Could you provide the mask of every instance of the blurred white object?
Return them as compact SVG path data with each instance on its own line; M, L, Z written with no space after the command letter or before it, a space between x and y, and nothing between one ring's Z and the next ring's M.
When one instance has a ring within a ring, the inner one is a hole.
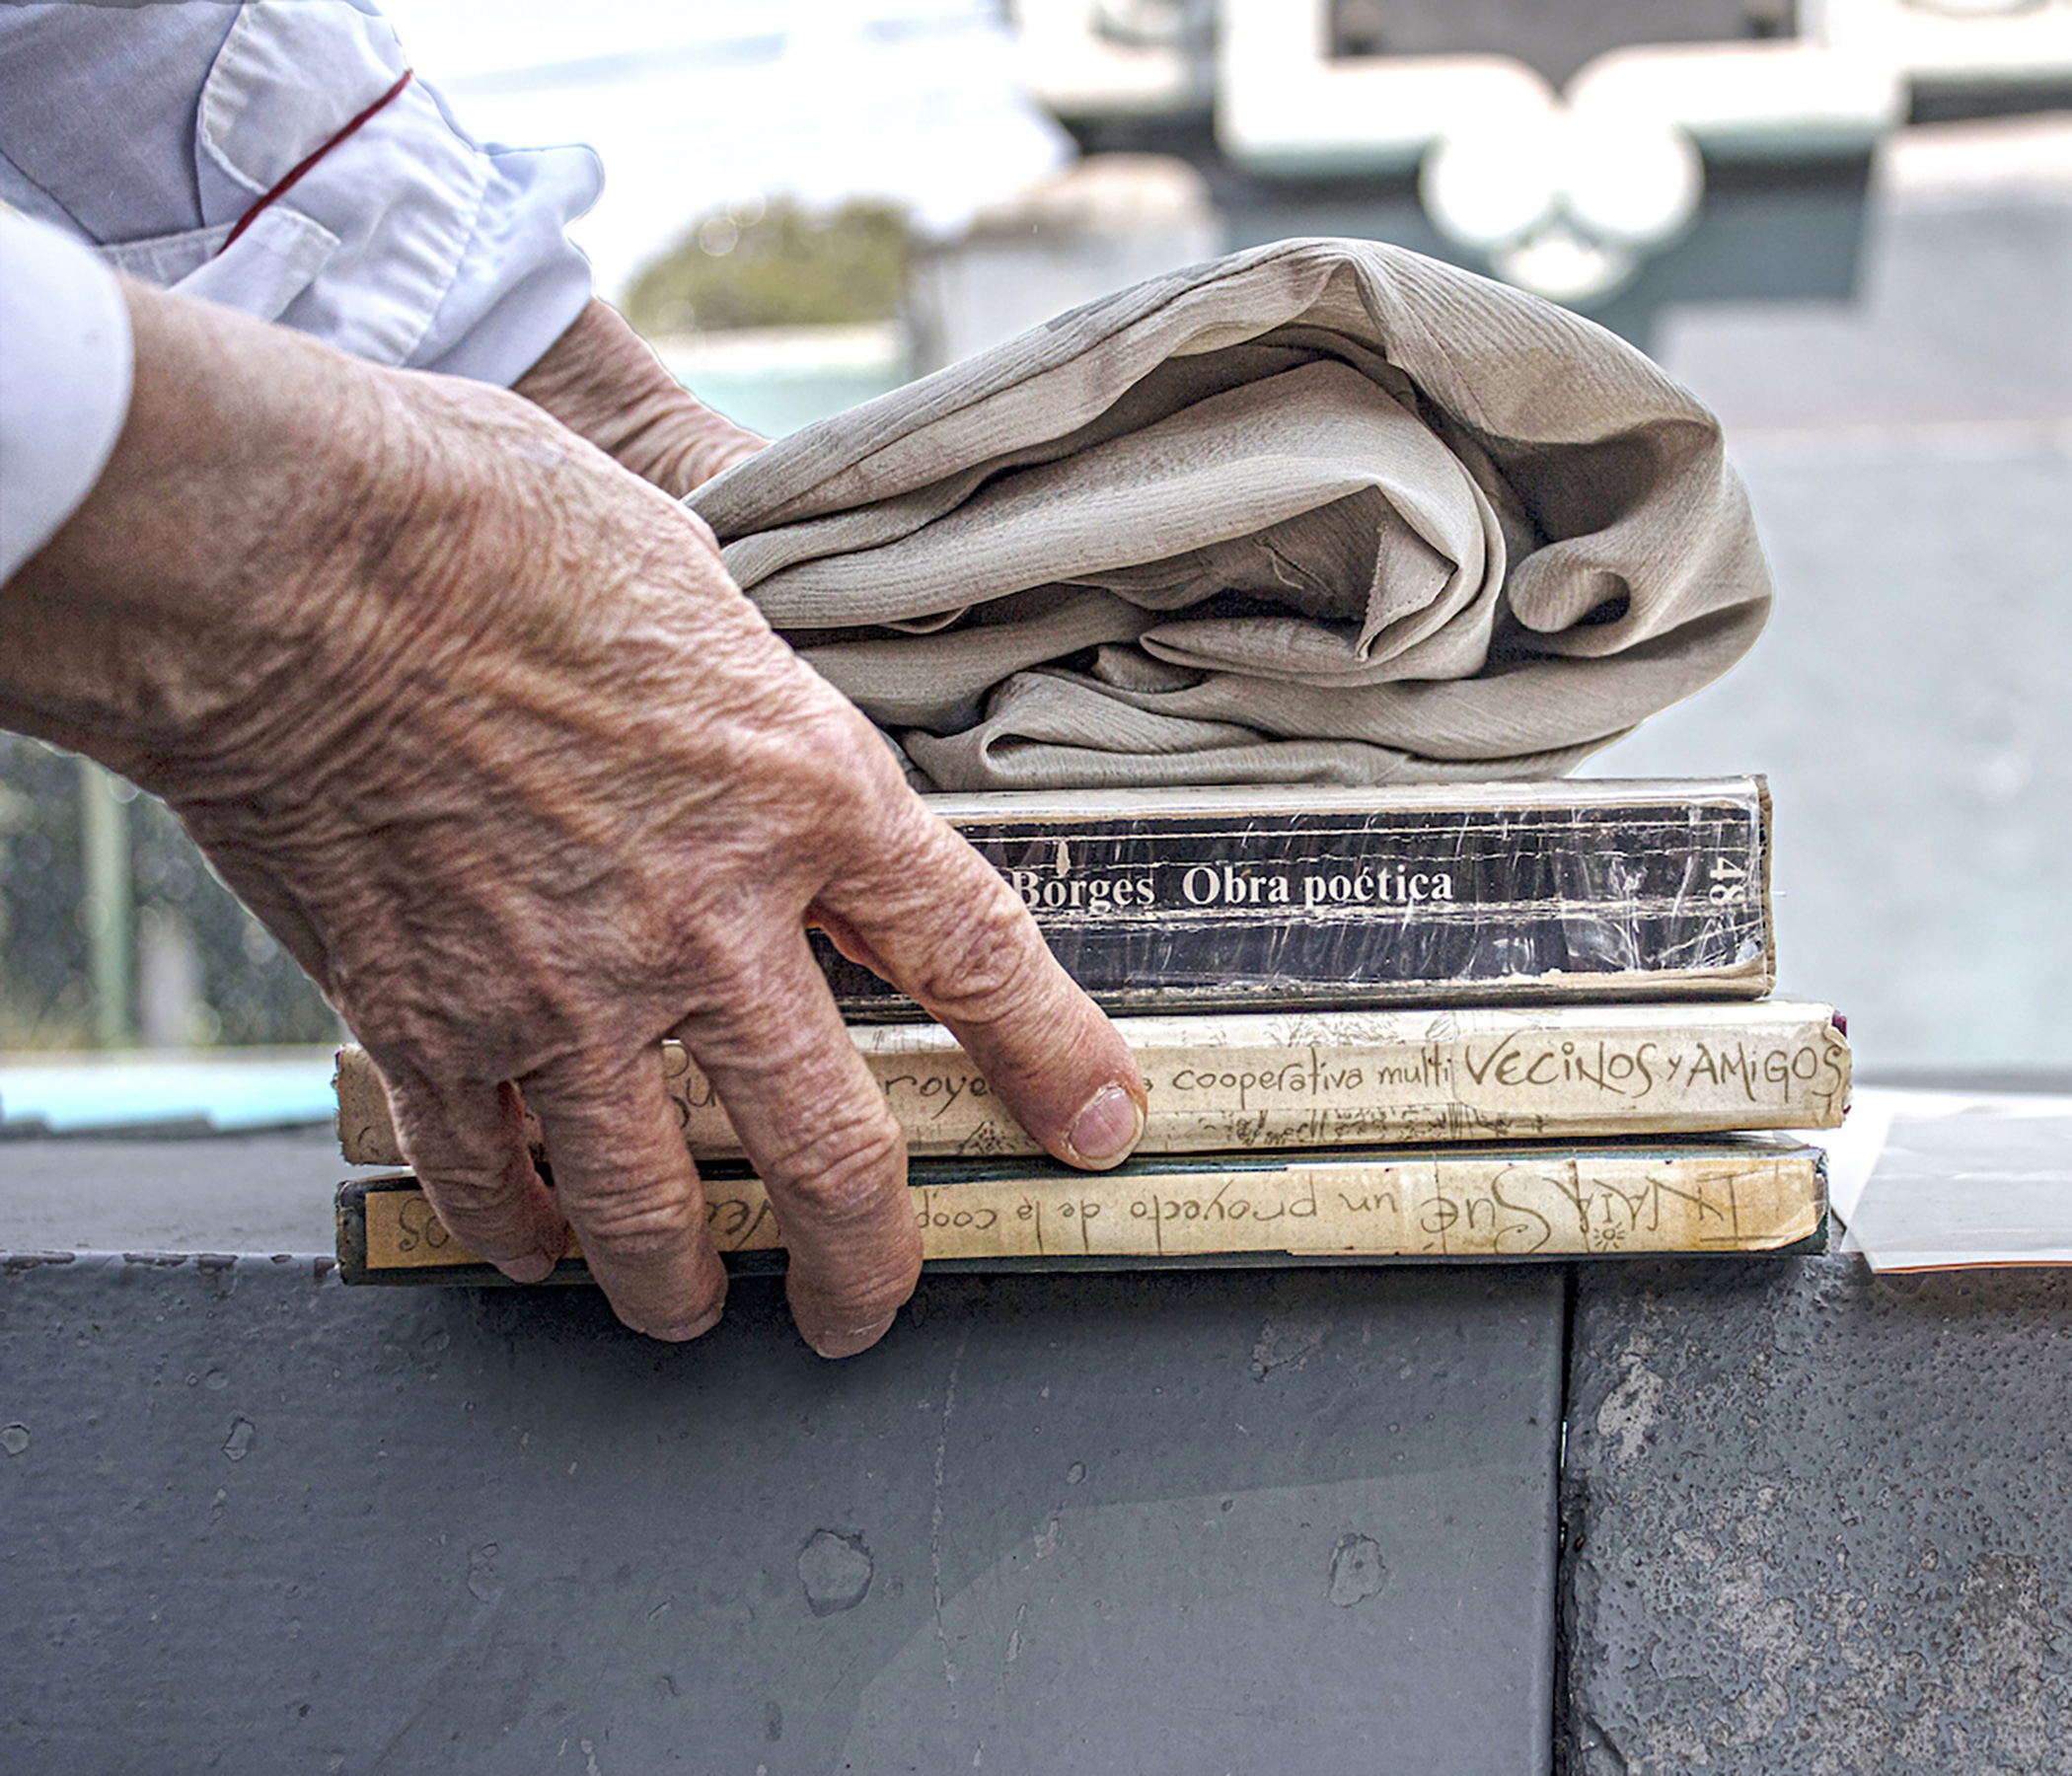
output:
M1841 50L1878 56L1912 78L1958 79L1984 84L2031 84L2072 72L2072 0L1821 0L1817 7L1806 7L1826 41Z
M1558 300L1579 303L1614 290L1629 278L1645 254L1674 241L1694 219L1703 191L1703 168L1687 133L1662 119L1561 109L1550 105L1443 134L1425 157L1419 187L1426 210L1444 235L1484 252L1505 280Z
M1751 160L1864 154L1901 120L1914 84L2026 85L2072 79L2072 0L1800 0L1796 38L1622 46L1592 60L1558 93L1525 62L1502 55L1333 56L1330 0L1221 0L1212 84L1219 145L1235 164L1269 178L1423 171L1421 193L1435 226L1516 284L1576 304L1606 296L1684 231L1703 196L1703 159ZM1201 31L1186 0L1018 0L1025 68L1037 95L1065 117L1087 118L1184 112L1205 107ZM1163 33L1121 25L1164 21Z
M694 218L734 202L786 193L816 207L870 196L905 204L926 233L953 234L981 206L1050 174L1073 158L1070 138L1028 99L1016 70L1012 38L987 0L771 0L750 9L718 0L593 0L579 8L557 0L384 0L419 70L438 83L473 132L489 139L588 142L606 165L604 194L570 234L593 260L601 292L617 293L645 261L672 246Z
M1213 63L1197 44L1194 27L1214 12L1213 0L1015 0L1013 11L1023 77L1051 110L1065 117L1157 113L1208 109L1214 94Z
M1422 163L1421 195L1435 226L1458 244L1485 254L1500 276L1538 293L1578 305L1610 293L1688 227L1704 191L1700 151L1763 155L1865 151L1902 114L1904 94L1895 68L1874 56L1789 41L1654 46L1614 50L1582 69L1561 95L1524 63L1498 56L1331 57L1328 0L1224 0L1219 70L1218 140L1232 159L1263 172L1402 171Z

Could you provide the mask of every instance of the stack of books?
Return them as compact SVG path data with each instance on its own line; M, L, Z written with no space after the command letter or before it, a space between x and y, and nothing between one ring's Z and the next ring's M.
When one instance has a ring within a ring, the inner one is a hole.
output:
M818 951L851 1034L908 1137L915 1211L931 1265L983 1267L1522 1259L1798 1248L1824 1237L1826 1203L1820 1151L1778 1133L1837 1127L1847 1106L1851 1063L1842 1020L1828 1004L1772 999L1769 799L1760 777L1670 781L1557 781L1378 789L1241 788L935 797L935 804L1022 896L1063 964L1119 1022L1148 1081L1148 1122L1136 1158L1110 1173L1079 1173L1040 1154L952 1039L894 990L823 943ZM350 1181L339 1196L340 1268L352 1282L496 1279L448 1236L407 1175ZM777 1223L707 1081L681 1047L667 1046L664 1065L722 1253L781 1261ZM360 1051L342 1051L337 1075L340 1144L355 1164L402 1162L378 1075Z

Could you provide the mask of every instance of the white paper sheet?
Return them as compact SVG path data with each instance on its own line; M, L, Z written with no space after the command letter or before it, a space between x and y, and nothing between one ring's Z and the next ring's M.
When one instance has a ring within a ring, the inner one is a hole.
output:
M1876 1271L2072 1263L2072 1096L1861 1088L1843 1129L1812 1137L1828 1149L1830 1205L1848 1229L1841 1249L1861 1251Z

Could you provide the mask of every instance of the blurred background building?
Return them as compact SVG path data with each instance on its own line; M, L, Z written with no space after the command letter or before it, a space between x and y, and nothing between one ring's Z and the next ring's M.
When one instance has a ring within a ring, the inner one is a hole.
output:
M485 140L590 140L608 167L606 195L576 231L600 277L688 384L747 425L781 433L1158 270L1290 234L1349 234L1403 243L1571 304L1646 347L1722 413L1779 579L1778 613L1757 651L1722 683L1598 756L1595 776L1767 771L1778 801L1777 911L1786 986L1844 1003L1866 1071L2072 1072L2072 0L777 0L750 10L712 0L390 0L412 61ZM327 1041L334 1026L313 988L212 879L164 809L44 747L0 736L0 1048L180 1048Z

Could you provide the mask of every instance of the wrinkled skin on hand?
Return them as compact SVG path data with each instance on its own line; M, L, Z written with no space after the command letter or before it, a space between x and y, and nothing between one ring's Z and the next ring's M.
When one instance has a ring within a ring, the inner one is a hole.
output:
M513 388L628 468L677 498L761 447L767 441L706 408L675 380L652 351L614 309L594 298L579 317Z
M1143 1084L1117 1034L1057 968L1016 897L907 789L889 752L859 714L793 655L730 582L703 523L522 398L453 379L378 370L208 305L130 288L138 367L130 419L100 486L52 542L0 592L0 721L93 754L169 801L226 879L318 982L382 1069L405 1150L454 1234L522 1281L545 1275L571 1224L622 1319L660 1338L691 1338L716 1320L725 1291L694 1170L663 1088L658 1043L678 1036L711 1079L770 1194L788 1246L793 1316L817 1350L847 1355L876 1340L914 1286L920 1255L899 1132L844 1030L803 937L809 920L909 992L958 1034L1013 1113L1055 1154L1081 1164L1115 1163L1142 1131ZM522 1139L523 1106L538 1112L555 1164L552 1192L537 1177Z

